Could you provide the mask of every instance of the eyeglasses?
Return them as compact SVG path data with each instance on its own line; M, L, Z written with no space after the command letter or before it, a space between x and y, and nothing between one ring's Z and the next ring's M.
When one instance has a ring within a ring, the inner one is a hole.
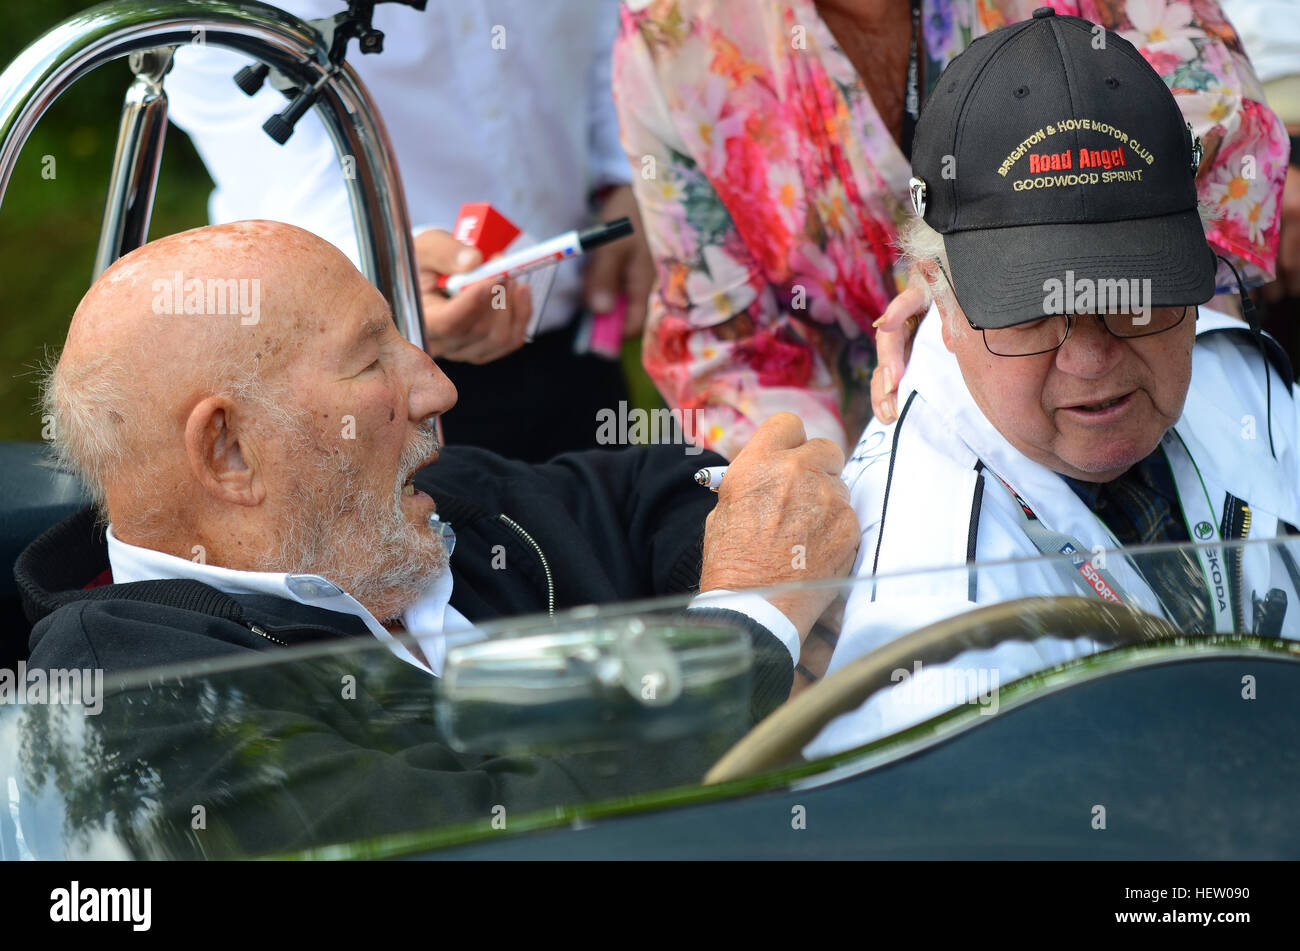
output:
M1031 356L1053 351L1062 346L1072 330L1075 320L1093 317L1102 320L1107 331L1116 338L1127 339L1151 336L1172 330L1184 320L1189 305L1153 308L1145 312L1115 312L1093 315L1051 315L1035 321L1004 328L982 329L971 323L972 329L981 329L986 347L994 355L1013 357L1018 356Z
M1191 304L1142 310L1117 311L1103 314L1049 315L1037 320L1003 328L982 329L967 315L971 328L981 330L987 350L994 355L1012 357L1037 355L1054 351L1062 346L1072 330L1077 318L1094 317L1102 321L1107 331L1117 338L1130 339L1156 335L1173 329L1183 321ZM951 282L941 264L936 261L950 288Z

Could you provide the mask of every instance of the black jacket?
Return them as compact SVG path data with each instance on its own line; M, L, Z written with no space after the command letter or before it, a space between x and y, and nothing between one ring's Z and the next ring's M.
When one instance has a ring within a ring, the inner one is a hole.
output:
M726 747L788 694L793 674L788 652L771 633L738 613L703 612L747 628L756 649L752 709L709 736L625 752L545 758L471 757L451 751L433 720L431 679L383 652L369 651L366 671L332 659L255 668L224 679L183 678L109 698L90 734L121 763L136 763L127 779L105 784L103 811L113 813L140 854L249 854L485 818L495 804L516 812L693 782ZM695 468L720 462L712 455L685 457L680 446L569 454L537 467L468 447L451 447L415 478L456 532L451 603L473 622L588 603L603 603L691 591L698 585L703 523L716 498L690 481ZM14 573L33 624L30 667L100 668L108 673L282 649L251 629L255 626L287 644L370 635L359 619L269 596L229 596L196 581L172 580L84 587L108 567L105 538L86 509L42 535L20 558ZM147 796L163 803L161 817L145 830L119 797L144 777L161 780L161 788L136 789L128 802ZM192 805L207 803L218 824L191 830ZM341 698L339 684L352 671L357 696ZM104 819L93 807L86 823Z
M676 446L566 454L544 465L521 464L473 447L448 447L435 464L416 473L415 484L435 499L440 516L453 526L458 538L451 562L454 582L451 604L473 622L548 610L548 566L556 608L691 591L698 585L703 524L716 496L697 487L690 477L697 466L721 461L711 453L689 458ZM80 590L108 566L105 541L86 512L46 533L18 558L15 574L28 616L36 624L60 605L74 601L117 597L120 592ZM44 634L36 634L31 642L34 649Z

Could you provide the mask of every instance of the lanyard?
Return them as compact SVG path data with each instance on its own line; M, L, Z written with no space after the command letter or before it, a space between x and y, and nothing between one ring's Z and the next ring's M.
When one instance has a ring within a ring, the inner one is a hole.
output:
M910 160L913 140L920 109L919 76L919 46L921 30L921 0L911 0L911 35L904 101L904 112L900 143L903 154Z
M1070 578L1087 593L1115 603L1125 603L1129 598L1109 571L1094 564L1084 553L1087 549L1082 543L1072 536L1049 529L1040 521L1032 509L1000 475L986 467L1010 494L1016 504L1015 509L1025 533L1041 553L1050 555L1065 554L1070 555L1074 571L1069 574Z
M1169 462L1189 538L1198 543L1221 541L1224 531L1236 538L1245 538L1249 531L1250 511L1245 503L1228 494L1221 528L1217 523L1208 490L1189 452L1176 431L1171 430L1161 444ZM1094 564L1085 554L1086 546L1072 536L1048 529L1019 494L1000 476L993 473L1012 496L1023 530L1042 554L1068 554L1075 569L1070 578L1088 593L1106 600L1122 603L1131 599L1108 570ZM1235 563L1226 558L1222 547L1199 544L1194 550L1206 585L1217 632L1242 631L1240 550L1234 551ZM1167 617L1174 618L1156 586L1149 585ZM1130 559L1126 560L1141 577L1142 572Z
M1249 532L1250 518L1249 507L1229 494L1226 500L1222 523L1217 525L1215 512L1202 477L1183 441L1174 429L1162 442L1172 470L1189 538L1198 543L1223 540L1224 531L1242 538ZM1231 564L1222 547L1198 545L1195 550L1208 591L1215 620L1215 631L1241 631L1240 596L1233 598L1233 588L1241 589L1241 551L1239 547L1232 552Z
M1242 549L1226 552L1217 544L1204 544L1210 540L1245 539L1251 530L1251 507L1233 495L1227 493L1221 524L1217 524L1213 506L1205 481L1177 431L1171 429L1161 446L1171 470L1188 537L1197 543L1195 551L1214 617L1214 631L1244 630ZM1046 555L1070 555L1075 570L1070 576L1084 591L1110 602L1124 603L1131 599L1108 571L1092 563L1084 553L1086 546L1071 535L1048 529L1030 507L1002 476L993 473L1011 495L1024 532L1038 550ZM1168 617L1173 617L1155 585L1151 590ZM1128 562L1141 577L1141 570L1128 558Z

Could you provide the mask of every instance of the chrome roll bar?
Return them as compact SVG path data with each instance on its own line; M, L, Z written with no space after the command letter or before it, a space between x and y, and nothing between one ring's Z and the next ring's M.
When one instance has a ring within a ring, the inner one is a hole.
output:
M333 65L321 34L298 18L265 3L242 0L110 0L70 17L31 44L0 73L0 203L24 143L47 108L78 79L107 62L130 55L136 78L127 92L94 275L146 239L165 128L166 100L161 81L175 48L197 42L230 49L269 66L298 88L319 88L316 106L343 166L352 171L345 177L363 272L388 299L399 332L423 349L422 315L413 244L401 181L385 127L365 87L350 64Z
M99 241L92 273L94 280L118 258L146 242L167 126L168 100L161 81L171 66L174 51L171 47L130 53L129 61L136 78L128 88L124 103Z

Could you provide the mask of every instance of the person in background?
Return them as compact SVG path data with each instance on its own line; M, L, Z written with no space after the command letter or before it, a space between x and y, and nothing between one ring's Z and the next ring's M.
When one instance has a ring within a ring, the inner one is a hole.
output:
M905 262L934 298L900 388L896 422L871 421L843 471L863 532L854 574L875 579L851 591L829 673L930 621L1012 599L1063 596L1137 608L1188 635L1240 632L1291 637L1299 630L1300 568L1262 544L1232 549L1236 541L1279 539L1300 523L1300 395L1277 343L1238 318L1205 306L1214 293L1216 258L1206 239L1214 210L1198 207L1196 176L1205 156L1161 78L1122 37L1108 32L1106 49L1094 52L1090 22L1048 10L979 38L949 66L919 119L911 167L919 195L899 238ZM1078 623L985 647L961 647L942 666L927 659L917 684L883 690L831 732L856 745L925 719L946 705L933 690L964 670L996 671L1000 684L1101 649L1103 640L1081 606ZM956 186L941 173L951 154L964 171ZM966 564L976 571L916 572Z
M1253 63L1261 81L1268 104L1285 124L1290 141L1290 159L1280 202L1281 228L1275 281L1258 290L1264 327L1284 344L1294 366L1300 367L1300 19L1296 5L1288 0L1223 0L1223 6Z
M626 333L639 333L653 270L642 236L610 94L610 52L618 17L615 0L542 5L516 0L474 0L453 5L432 4L423 12L395 3L376 7L373 23L386 34L384 52L361 56L354 43L348 56L381 112L395 151L413 224L422 287L426 346L465 397L460 408L443 422L446 441L476 445L539 462L561 451L595 446L597 409L615 406L628 395L619 364L589 353L574 353L580 312L610 312L626 297ZM280 147L261 128L264 119L284 109L286 100L268 84L249 100L231 79L246 60L227 50L192 45L181 47L166 82L172 121L190 136L216 184L209 207L212 224L260 217L295 224L321 236L359 261L343 173L323 125L314 112L299 122L291 139ZM533 300L526 284L511 284L502 307L494 307L492 283L481 282L452 299L433 288L438 275L468 271L481 262L479 254L450 237L458 210L467 201L488 201L536 240L621 215L633 217L637 235L599 248L582 261L561 264L547 301ZM343 0L281 0L278 5L305 20L330 16L343 10ZM522 346L529 315L546 304L536 341Z
M1029 18L1037 4L1028 0L790 0L741 3L736 0L627 0L615 49L614 94L658 279L645 332L644 364L670 406L697 411L696 428L704 444L728 456L742 446L759 421L779 409L798 413L809 431L847 444L863 429L874 397L887 421L897 414L895 393L915 318L929 303L922 289L906 290L894 241L908 203L910 138L920 104L948 62L975 38L999 26ZM1082 16L1129 39L1168 84L1206 150L1198 190L1220 217L1208 240L1254 285L1271 279L1277 239L1277 198L1288 149L1283 127L1266 105L1250 65L1216 1L1057 0L1056 12ZM903 289L884 322L894 333L878 374L874 325ZM1219 290L1236 290L1230 272L1220 269ZM1242 175L1246 156L1253 159L1255 178Z

